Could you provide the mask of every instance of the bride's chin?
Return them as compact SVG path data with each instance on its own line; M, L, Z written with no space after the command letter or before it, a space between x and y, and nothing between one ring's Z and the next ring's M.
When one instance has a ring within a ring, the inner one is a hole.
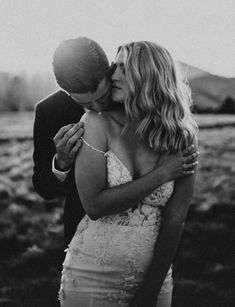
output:
M124 100L120 98L116 95L112 95L112 101L115 103L123 104L124 102Z

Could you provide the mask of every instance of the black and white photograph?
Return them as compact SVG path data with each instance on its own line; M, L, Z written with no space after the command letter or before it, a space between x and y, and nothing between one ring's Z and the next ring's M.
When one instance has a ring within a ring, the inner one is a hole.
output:
M163 0L0 0L0 307L234 307L235 297L235 41L235 2L231 0Z

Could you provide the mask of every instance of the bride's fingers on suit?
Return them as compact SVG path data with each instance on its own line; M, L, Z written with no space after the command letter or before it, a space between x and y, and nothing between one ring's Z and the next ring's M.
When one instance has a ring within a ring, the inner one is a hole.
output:
M184 171L184 173L183 171L184 175L191 175L195 173L195 171L193 170L189 171Z
M195 146L196 145L192 144L190 145L186 148L183 150L182 150L181 154L184 156L188 155L192 153L196 150L195 147Z
M199 161L194 161L196 162L189 163L185 163L183 166L184 173L186 171L191 171L195 169L199 163L197 162Z
M194 152L186 156L184 156L184 161L187 163L192 162L190 163L195 162L196 162L199 155L199 152L198 151L194 151Z

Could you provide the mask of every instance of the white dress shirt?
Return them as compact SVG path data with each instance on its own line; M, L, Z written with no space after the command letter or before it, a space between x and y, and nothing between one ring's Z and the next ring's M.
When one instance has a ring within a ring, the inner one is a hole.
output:
M55 168L55 162L56 154L53 158L52 163L52 171L56 177L60 182L64 182L64 181L67 177L67 176L70 171L70 169L66 171L60 171Z

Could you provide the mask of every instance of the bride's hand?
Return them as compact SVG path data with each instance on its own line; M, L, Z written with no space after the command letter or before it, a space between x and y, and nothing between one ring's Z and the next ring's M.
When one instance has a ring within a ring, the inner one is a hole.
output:
M157 168L162 167L166 173L169 180L174 180L187 175L193 175L198 164L197 158L199 154L200 153L196 150L195 145L191 145L186 149L182 151L178 152L174 154L169 154L167 153L162 155L159 160L157 164Z

